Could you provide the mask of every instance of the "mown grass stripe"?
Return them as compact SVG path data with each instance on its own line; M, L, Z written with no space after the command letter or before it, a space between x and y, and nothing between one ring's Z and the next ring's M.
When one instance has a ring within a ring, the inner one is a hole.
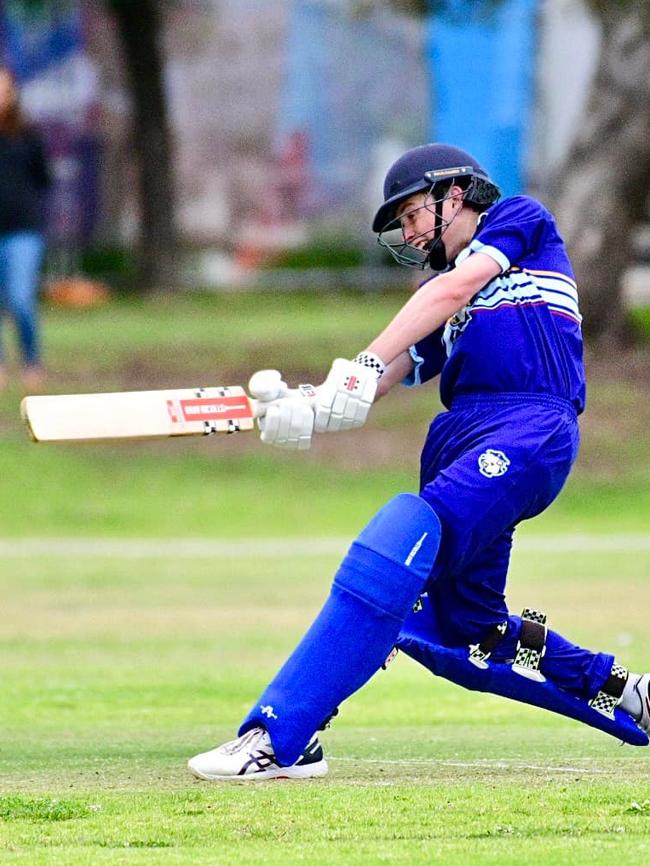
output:
M44 538L0 539L0 557L10 558L49 557L98 557L129 559L152 558L210 558L301 557L343 555L350 543L350 538L333 537L220 540L216 539L96 538L70 538ZM619 533L610 535L568 534L548 534L516 539L515 550L525 552L542 552L546 554L587 551L591 552L650 551L650 534Z
M463 761L440 759L397 759L363 758L338 756L327 754L328 761L378 765L410 766L453 767L467 769L485 769L531 771L550 773L586 774L591 775L607 775L607 771L593 767L586 767L556 766L551 763L544 765L524 763L518 760L500 760L481 759L470 761Z

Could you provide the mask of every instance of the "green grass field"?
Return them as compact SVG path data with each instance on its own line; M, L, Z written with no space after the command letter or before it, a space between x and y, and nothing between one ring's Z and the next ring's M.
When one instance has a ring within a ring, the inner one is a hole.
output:
M377 406L365 431L323 439L310 454L286 455L263 448L254 435L126 446L38 447L27 441L17 417L18 389L11 389L0 398L0 510L4 527L0 532L0 863L19 864L337 864L604 864L644 861L650 852L650 749L633 749L574 722L494 697L471 694L435 678L403 656L346 704L323 740L332 771L322 782L212 785L195 781L185 770L186 759L228 737L321 605L344 546L389 495L416 487L417 445L437 404L435 388L391 396ZM521 529L512 567L510 602L515 611L526 604L546 608L552 626L593 648L610 649L634 669L648 669L647 614L650 603L650 411L645 360L613 373L594 360L590 406L584 422L584 448L573 478L549 513ZM259 366L279 366L297 379L318 377L334 355L354 353L387 320L398 298L241 298L232 296L123 303L88 312L44 311L51 390L58 392L245 382ZM277 540L262 556L250 542Z
M249 864L311 863L610 864L617 858L642 862L650 850L650 756L576 723L496 698L472 695L433 677L403 656L344 706L340 716L323 738L331 766L330 777L319 782L217 785L197 782L184 770L187 757L228 737L321 603L338 559L334 556L194 557L63 556L45 553L2 557L0 579L3 607L0 668L3 696L0 712L0 862L14 864L166 863ZM630 554L623 549L592 553L579 547L559 554L522 550L514 561L512 603L545 605L554 625L588 644L611 648L634 667L647 665L646 631L650 546Z

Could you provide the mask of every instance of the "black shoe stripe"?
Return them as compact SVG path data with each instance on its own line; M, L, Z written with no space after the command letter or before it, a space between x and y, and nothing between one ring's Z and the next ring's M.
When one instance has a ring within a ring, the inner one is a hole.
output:
M275 756L271 753L266 753L260 750L257 754L250 753L250 760L244 764L238 774L239 775L244 775L251 766L256 765L256 769L252 772L259 772L278 766L275 760Z
M296 764L298 766L306 766L323 760L323 751L321 746L317 739L314 739L306 748Z

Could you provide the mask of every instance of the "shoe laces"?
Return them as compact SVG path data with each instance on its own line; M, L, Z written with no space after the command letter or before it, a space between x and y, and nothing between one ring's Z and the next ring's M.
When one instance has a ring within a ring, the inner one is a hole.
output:
M237 739L227 743L222 746L222 751L227 754L232 755L245 750L250 751L254 746L267 732L262 728L253 728Z

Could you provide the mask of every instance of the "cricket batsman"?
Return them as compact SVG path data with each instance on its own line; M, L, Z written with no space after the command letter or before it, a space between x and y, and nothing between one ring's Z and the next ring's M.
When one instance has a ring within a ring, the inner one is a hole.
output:
M261 371L251 379L250 390L264 405L260 436L265 443L288 449L309 448L313 433L333 433L363 426L374 400L399 383L413 388L439 375L443 412L432 421L422 450L419 494L401 493L384 505L352 544L334 578L330 595L309 630L242 722L237 739L191 758L188 769L198 778L208 780L319 777L328 771L318 735L343 701L364 685L398 648L440 676L471 689L491 692L564 714L634 744L647 745L650 728L650 674L632 674L608 653L586 650L546 626L545 614L527 607L519 617L506 607L505 586L515 526L545 510L559 493L576 458L579 445L578 417L586 404L580 312L572 267L552 215L535 199L521 195L500 200L499 188L472 155L447 144L429 144L408 150L386 173L383 201L372 223L379 240L401 264L433 271L382 332L354 360L336 359L322 385L289 390L276 371Z

